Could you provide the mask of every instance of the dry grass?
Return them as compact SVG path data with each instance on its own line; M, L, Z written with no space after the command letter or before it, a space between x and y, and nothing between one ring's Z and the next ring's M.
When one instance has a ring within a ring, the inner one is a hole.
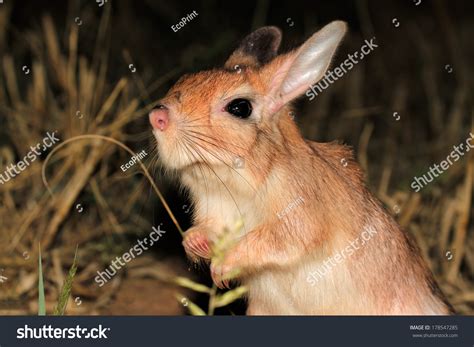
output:
M57 130L63 143L53 154L45 172L53 197L48 192L42 180L42 166L46 158L36 161L12 181L0 186L0 267L8 280L0 286L0 314L34 314L37 310L37 249L40 242L43 256L47 311L51 312L78 244L78 268L72 289L73 297L80 296L88 305L69 305L72 314L97 314L113 300L114 294L120 290L125 273L118 274L110 283L99 290L93 280L95 273L126 248L124 239L116 239L114 235L139 234L151 229L151 222L142 216L141 208L146 201L142 179L132 176L124 177L117 163L128 161L130 152L105 138L127 144L130 137L126 129L149 111L140 105L153 105L148 94L180 73L181 66L148 86L135 74L114 80L108 76L110 13L106 5L98 27L94 53L88 58L78 53L79 34L77 26L69 26L64 34L60 34L49 16L42 17L42 32L20 34L34 57L29 74L25 76L15 55L15 47L0 46L0 50L14 52L3 56L0 69L0 111L8 139L0 144L0 168L4 167L22 157L49 131ZM357 150L359 162L368 173L369 185L403 226L414 236L443 290L459 313L474 314L474 232L472 194L474 159L471 152L445 173L440 181L416 194L409 189L409 184L400 184L400 177L410 177L411 171L399 162L410 161L394 149L406 139L401 129L394 126L383 139L373 137L377 132L373 115L390 114L395 110L408 114L417 114L410 102L410 81L396 78L386 84L392 86L382 93L390 107L385 108L359 91L366 89L367 73L359 67L307 106L306 114L316 115L317 127L314 117L298 119L309 138L321 139L323 124L335 124L329 116L340 112L343 125L332 127L328 138L352 138L353 129L360 129ZM474 110L468 98L472 76L458 52L459 40L448 17L440 15L454 60L456 79L452 100L445 99L434 52L417 27L410 28L419 50L417 54L426 62L421 74L423 89L420 93L427 96L426 118L438 141L432 144L418 138L419 147L427 153L425 163L430 163L429 158L442 158L450 147L466 136L474 118ZM181 271L148 257L134 260L127 271L131 277L150 277L169 282ZM375 75L383 81L392 80L380 52L370 63ZM4 39L9 29L9 6L1 6L0 11L0 45L8 44ZM371 19L361 0L360 15L365 37L371 37ZM338 110L333 107L333 99L342 97L345 101ZM212 313L217 294L213 291L208 313ZM132 58L125 50L123 56L128 65ZM256 14L253 22L266 22ZM447 251L452 252L453 258L448 260ZM100 135L94 139L84 134ZM78 213L82 206L88 213ZM220 298L225 303L230 298Z
M21 77L21 67L16 65L14 57L8 54L3 57L0 85L1 112L5 114L7 132L11 134L10 143L1 147L1 168L14 161L16 154L28 153L30 146L41 140L48 131L57 131L62 141L46 158L52 161L37 160L8 184L0 186L1 203L0 210L2 252L0 256L0 264L9 280L1 286L0 301L30 302L30 306L19 305L18 309L1 311L5 313L33 313L35 308L35 290L37 274L35 262L39 242L48 261L45 270L46 285L50 308L59 292L64 270L72 264L64 263L62 259L70 259L76 245L80 245L78 274L73 291L96 302L84 311L77 307L75 313L94 312L109 300L114 290L102 291L92 287L91 276L102 267L98 250L89 246L98 240L111 237L111 233L122 234L151 229L150 223L134 210L142 196L133 191L143 192L142 184L137 180L121 179L119 173L120 169L111 164L111 157L118 155L124 162L133 151L121 143L126 139L125 127L149 111L139 108L139 94L131 78L124 78L112 83L106 80L107 68L107 51L104 46L110 11L104 11L99 28L94 62L90 62L86 57L78 55L78 26L68 27L67 47L63 46L51 17L45 16L42 20L43 32L27 36L29 48L36 53L29 74ZM51 189L49 194L42 180L42 164ZM144 166L140 163L155 192L160 193ZM6 9L0 10L0 21L6 21ZM115 289L120 281L119 275L110 286ZM106 247L102 252L112 254L117 251ZM98 202L97 208L88 205L92 199ZM80 211L89 209L82 216ZM110 199L113 195L119 199Z

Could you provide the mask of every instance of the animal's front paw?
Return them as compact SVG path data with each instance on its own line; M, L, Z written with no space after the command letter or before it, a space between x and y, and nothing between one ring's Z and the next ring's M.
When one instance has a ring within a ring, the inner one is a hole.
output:
M217 287L221 289L225 288L230 288L230 280L236 278L240 273L240 268L236 262L230 257L227 257L222 260L216 259L212 261L210 269L212 278Z
M211 251L209 241L206 233L199 229L192 228L185 233L183 244L185 250L189 257L196 261L198 257L206 259L211 259Z

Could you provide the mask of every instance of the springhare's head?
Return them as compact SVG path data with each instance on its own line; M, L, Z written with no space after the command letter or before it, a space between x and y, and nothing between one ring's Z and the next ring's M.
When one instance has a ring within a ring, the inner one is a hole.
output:
M247 36L227 60L223 68L216 69L183 76L169 91L157 107L150 112L149 117L158 146L159 154L165 167L172 169L183 170L201 165L209 167L234 167L236 158L242 158L247 162L264 164L271 160L271 155L265 152L280 145L290 136L298 136L297 131L285 132L285 127L296 128L288 112L290 102L305 93L309 86L323 77L329 65L333 55L345 32L346 26L344 22L337 21L331 23L312 36L300 47L285 54L277 55L281 39L281 31L274 27L264 27Z

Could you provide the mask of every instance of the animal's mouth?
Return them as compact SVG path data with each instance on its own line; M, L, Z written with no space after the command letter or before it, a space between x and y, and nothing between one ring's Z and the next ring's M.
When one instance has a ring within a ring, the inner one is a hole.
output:
M233 166L227 158L217 159L225 156L203 148L202 144L193 143L181 138L179 132L172 134L165 132L161 132L159 129L153 128L152 132L155 138L158 151L159 159L166 168L184 172L191 172L197 170L205 172L213 171L221 166ZM169 131L174 129L167 129Z

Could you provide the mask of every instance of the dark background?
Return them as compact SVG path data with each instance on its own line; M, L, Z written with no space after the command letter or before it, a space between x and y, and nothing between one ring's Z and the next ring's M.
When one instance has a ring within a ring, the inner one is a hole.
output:
M368 185L400 222L416 239L445 293L460 313L474 313L474 245L471 195L473 178L473 155L465 156L434 182L417 194L409 187L413 177L422 175L433 164L445 159L453 147L469 137L473 121L472 74L474 21L472 1L411 1L294 1L220 2L108 1L102 8L94 1L4 1L0 8L0 168L16 162L49 131L58 129L63 140L82 134L103 134L122 141L137 152L145 148L150 155L144 160L184 229L190 222L185 192L180 192L177 184L161 174L146 115L151 107L182 74L220 66L245 35L264 24L281 27L283 34L282 51L293 49L325 24L337 19L348 22L349 30L334 60L335 67L374 36L379 47L313 101L303 98L298 103L296 119L306 137L321 142L339 140L354 147L357 159L366 172ZM48 301L53 305L77 245L79 249L79 267L72 293L82 304L71 302L69 312L81 314L182 314L187 311L172 295L180 290L166 282L162 274L180 274L210 286L207 269L191 269L180 246L181 238L138 167L124 174L119 168L130 156L115 146L82 141L64 147L46 168L47 175L54 183L55 199L50 198L41 179L41 162L37 161L17 178L0 187L0 268L8 279L0 288L0 314L34 313L36 305L37 248L41 240ZM102 269L160 223L168 233L150 252L121 271L114 283L99 289L92 280L96 271ZM123 77L125 86L98 126L91 126L117 83ZM176 33L170 27L195 10L199 15ZM245 304L241 302L215 312L221 314L243 314ZM204 309L207 304L207 296L190 292L186 294ZM88 159L94 158L94 150L99 151L90 171L84 171L85 182L78 181ZM124 120L120 127L111 129L111 124L122 116ZM92 75L97 83L86 87L85 81ZM77 60L70 52L77 39ZM78 109L86 115L83 120L76 119ZM119 113L135 102L132 112ZM25 75L22 66L31 68L31 74ZM84 207L84 212L77 213L78 202Z

